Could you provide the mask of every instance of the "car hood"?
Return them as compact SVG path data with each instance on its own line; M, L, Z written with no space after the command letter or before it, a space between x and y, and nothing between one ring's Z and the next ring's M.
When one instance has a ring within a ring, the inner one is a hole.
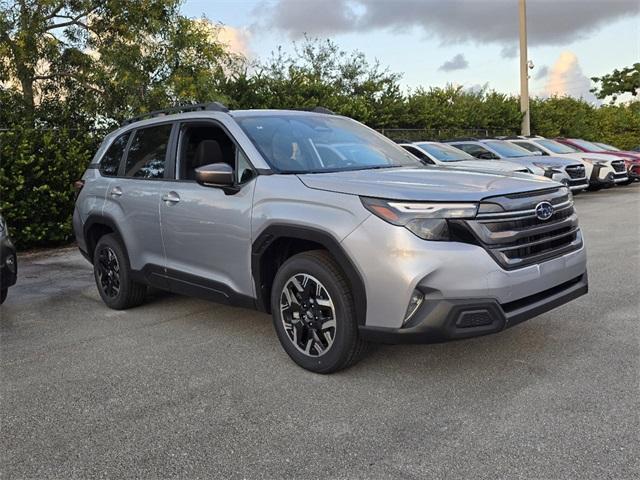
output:
M608 161L623 160L622 156L616 156L617 152L605 153L600 153L579 152L573 153L563 154L559 156L570 158L581 159L587 158L597 160Z
M575 161L559 156L526 156L522 157L515 157L505 158L505 160L522 165L526 166L530 166L534 164L553 166L566 166L570 165L575 164Z
M460 160L462 161L448 162L443 162L439 164L439 166L462 169L485 170L490 171L509 172L513 172L524 169L524 166L505 160Z
M396 168L374 169L344 172L322 173L297 175L308 188L348 194L399 200L418 201L478 201L491 196L532 191L561 185L547 178L518 173L506 174L484 171L463 171L457 168L439 167L424 167L422 168Z

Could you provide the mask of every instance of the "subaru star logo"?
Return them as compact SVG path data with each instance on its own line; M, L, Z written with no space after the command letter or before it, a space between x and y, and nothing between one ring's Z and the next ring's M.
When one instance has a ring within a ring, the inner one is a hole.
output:
M544 201L539 203L535 208L535 212L538 219L545 221L552 217L554 213L554 207L548 202Z

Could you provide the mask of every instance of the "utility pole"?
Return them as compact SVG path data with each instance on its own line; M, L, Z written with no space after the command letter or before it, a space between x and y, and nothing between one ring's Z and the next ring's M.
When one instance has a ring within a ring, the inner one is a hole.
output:
M530 135L530 121L529 102L528 79L528 65L527 42L526 7L526 0L519 0L519 18L520 58L520 108L523 115L521 129L522 135Z

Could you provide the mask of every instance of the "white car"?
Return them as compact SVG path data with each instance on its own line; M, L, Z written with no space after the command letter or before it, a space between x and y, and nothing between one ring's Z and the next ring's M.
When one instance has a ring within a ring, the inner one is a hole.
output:
M493 171L503 173L509 173L518 172L530 174L531 173L527 168L512 162L499 160L480 160L460 150L442 143L430 141L423 141L411 143L403 143L399 145L411 153L425 163L440 166L454 167L467 170L476 170Z
M628 181L624 159L606 154L582 152L572 147L553 140L542 137L519 137L505 140L532 152L540 152L541 155L546 156L564 157L564 158L581 161L585 167L590 189L595 190L601 188Z

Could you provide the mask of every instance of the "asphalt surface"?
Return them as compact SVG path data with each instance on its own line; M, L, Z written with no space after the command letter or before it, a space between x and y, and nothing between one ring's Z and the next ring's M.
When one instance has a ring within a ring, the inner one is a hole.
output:
M329 376L311 374L292 363L279 345L267 315L162 293L154 294L144 306L125 312L111 311L102 304L94 286L90 265L73 249L20 257L20 282L10 290L7 302L0 308L1 386L0 470L3 478L277 478L422 479L427 478L638 479L640 468L640 185L580 195L575 199L588 246L590 285L589 295L500 334L447 344L410 346L378 346L354 368Z

